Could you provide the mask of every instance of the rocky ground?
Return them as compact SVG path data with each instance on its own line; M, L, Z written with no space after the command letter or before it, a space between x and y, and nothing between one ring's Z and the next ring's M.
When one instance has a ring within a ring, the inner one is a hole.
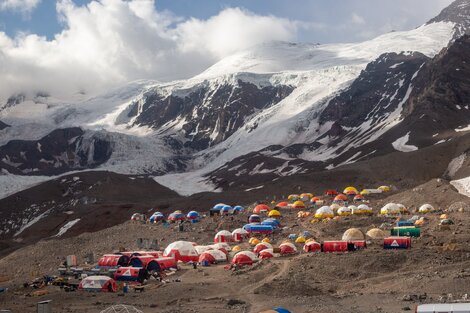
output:
M82 264L86 254L93 252L97 256L123 248L137 250L137 238L159 239L159 244L163 247L176 240L187 240L205 244L210 243L217 230L225 229L232 230L243 225L249 213L230 218L204 218L201 223L193 225L184 232L179 232L175 228L128 222L96 232L62 239L43 240L34 245L21 248L0 260L0 287L8 287L10 291L0 294L0 309L9 309L13 312L36 312L35 304L39 301L49 299L53 301L53 312L99 312L112 304L123 303L133 305L145 312L258 312L280 306L295 312L396 312L411 310L419 303L465 300L470 292L470 235L468 231L470 223L469 199L459 194L445 180L433 180L411 190L393 192L387 196L370 197L370 203L376 213L384 203L394 201L403 203L412 210L425 202L431 203L442 211L446 211L455 224L443 231L438 227L440 213L426 214L428 221L422 228L422 237L413 240L411 250L393 251L383 250L380 242L372 241L366 250L348 253L312 254L301 253L293 256L265 260L253 266L234 271L224 269L225 264L195 269L185 265L174 275L168 277L168 283L161 284L151 280L144 293L116 294L76 292L66 293L58 287L50 286L46 288L47 294L39 297L27 296L32 290L22 288L22 283L32 279L32 275L56 274L58 266L66 255L75 254ZM385 222L393 222L395 218L379 216L356 216L312 224L310 218L298 219L295 211L284 211L283 224L287 227L273 238L275 246L286 240L289 234L308 230L317 241L341 239L343 232L350 227L358 227L364 232ZM248 249L248 244L243 242L242 247ZM460 213L457 207L465 207Z

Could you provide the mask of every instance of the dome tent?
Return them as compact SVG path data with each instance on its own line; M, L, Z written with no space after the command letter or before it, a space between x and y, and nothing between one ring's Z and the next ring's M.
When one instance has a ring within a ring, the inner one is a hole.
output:
M274 256L274 250L272 249L266 249L259 252L259 258L262 259L266 259L273 258Z
M202 253L199 257L198 261L201 263L204 261L206 261L211 264L213 264L227 261L227 256L224 252L220 250L215 249L213 250L209 250Z
M292 208L295 209L305 209L306 207L304 203L305 202L300 201L296 201L292 204Z
M178 221L182 221L186 219L186 216L180 211L176 211L172 213L171 213L168 218L169 221L174 221L172 222Z
M236 254L235 255L232 260L232 264L243 265L251 265L255 262L258 261L256 254L250 251L241 251Z
M285 201L283 201L276 204L277 209L278 208L285 209L289 208L289 203Z
M371 214L373 213L372 208L365 204L359 204L361 205L357 206L357 209L352 211L353 214L358 215L364 215Z
M434 207L430 204L423 204L419 209L419 213L430 213L435 211Z
M360 229L356 228L351 228L347 230L346 230L342 237L343 242L344 241L348 241L363 240L365 239L365 235L364 234Z
M372 228L365 234L372 239L383 239L387 237L387 236L384 231L378 228Z
M198 254L192 242L184 241L176 241L167 246L167 247L164 251L164 257L173 257L176 261L189 262L191 261L196 262L198 261Z
M297 253L297 249L294 244L293 244L289 242L284 242L286 243L282 243L279 247L281 255L284 255L293 254Z
M247 238L249 234L247 231L242 228L236 228L232 233L232 237L234 241L238 242L242 241Z
M391 190L392 189L388 186L381 186L376 189L378 189L382 191L383 192L390 192Z
M258 205L253 209L253 213L255 214L259 214L263 212L268 212L272 209L270 207L264 204L260 204Z
M349 200L347 199L349 198L345 195L343 194L339 194L336 196L335 197L333 201L336 202L341 202Z
M196 211L191 211L186 215L188 216L186 216L188 220L199 220L200 218L200 214Z
M334 213L332 209L331 208L327 206L324 206L315 211L315 218L321 219L328 218L332 218L334 217Z
M385 206L381 208L380 213L380 214L385 215L397 215L401 213L400 207L397 204L393 203L389 203L385 205Z
M248 220L248 221L250 224L255 223L261 223L261 218L260 216L256 214L251 214Z
M343 192L344 194L349 195L357 195L359 193L357 189L354 187L350 186L350 187L345 188Z
M222 214L229 214L233 213L233 209L232 206L228 205L225 205L225 207L224 205L220 211Z
M262 251L262 250L269 249L273 249L273 247L270 243L264 242L260 242L254 247L253 251L254 253L258 253Z
M352 211L349 207L342 207L338 209L337 214L340 216L347 216L351 215Z
M268 217L281 217L281 213L277 210L271 210L270 212L269 210Z
M238 205L234 207L233 206L233 211L239 213L243 212L244 211L244 207L243 207L239 205Z
M226 230L221 230L215 235L214 240L215 243L224 242L233 242L233 240L232 233Z
M100 275L95 276L89 276L83 279L80 283L78 289L81 290L95 292L117 292L118 287L114 279L110 278L111 277Z
M320 252L321 250L321 244L312 240L305 243L303 249L306 252Z

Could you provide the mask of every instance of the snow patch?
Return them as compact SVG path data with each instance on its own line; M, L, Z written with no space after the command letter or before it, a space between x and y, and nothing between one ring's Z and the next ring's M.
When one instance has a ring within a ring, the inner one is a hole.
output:
M468 125L468 126L460 128L455 129L456 132L461 132L470 131L470 125Z
M28 222L22 226L21 227L15 234L14 237L18 236L19 235L25 230L31 226L36 223L44 217L49 214L50 210L48 210L44 212L36 217L32 219Z
M80 221L80 218L70 221L63 226L56 235L52 236L55 237L60 237L64 234L77 223Z
M409 152L418 150L419 149L415 146L411 145L407 145L407 143L409 140L410 133L409 131L406 135L398 139L392 143L393 147L398 151L405 152Z
M462 166L465 161L466 157L466 154L464 153L455 158L450 162L448 166L447 171L448 176L453 177Z
M468 177L457 180L450 181L450 185L451 184L457 189L459 193L468 197L470 197L470 176Z
M264 188L264 185L260 185L262 186L258 186L253 188L245 189L246 192L254 190L256 190Z

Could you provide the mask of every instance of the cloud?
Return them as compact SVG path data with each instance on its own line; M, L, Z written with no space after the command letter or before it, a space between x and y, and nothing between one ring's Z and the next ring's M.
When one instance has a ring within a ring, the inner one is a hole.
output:
M59 96L67 96L83 90L89 93L94 93L113 86L137 79L146 79L169 80L189 77L197 74L222 58L233 53L259 43L271 40L296 40L297 29L308 27L289 20L272 16L261 16L239 8L228 8L205 20L192 18L185 20L165 11L156 11L154 0L95 0L84 6L77 6L70 0L59 0L56 5L57 13L65 29L51 40L32 34L20 34L13 38L0 31L0 39L0 98L5 98L16 92L29 91L43 91Z
M0 10L6 10L17 11L21 12L25 14L30 14L37 6L41 1L42 0L0 0Z

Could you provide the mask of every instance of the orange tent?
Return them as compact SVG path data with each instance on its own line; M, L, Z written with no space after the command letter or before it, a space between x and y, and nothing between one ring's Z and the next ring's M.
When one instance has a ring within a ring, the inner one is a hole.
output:
M268 212L272 209L270 207L264 204L260 204L258 205L253 209L253 213L258 214L262 212Z
M334 199L334 201L347 201L348 199L346 195L342 194L338 194Z

